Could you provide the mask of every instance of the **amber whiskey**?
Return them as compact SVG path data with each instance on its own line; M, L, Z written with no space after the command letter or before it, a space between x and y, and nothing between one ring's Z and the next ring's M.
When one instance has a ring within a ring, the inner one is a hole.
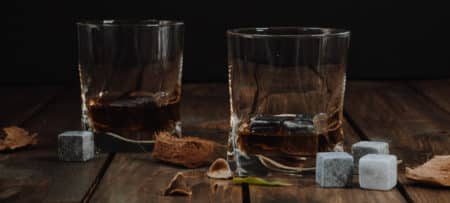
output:
M137 92L127 94L117 97L101 97L90 99L87 106L88 110L89 121L96 132L112 132L127 138L139 140L144 140L153 139L156 132L163 131L175 132L180 121L179 104L179 97L174 97L170 98L158 96L151 94L144 94Z

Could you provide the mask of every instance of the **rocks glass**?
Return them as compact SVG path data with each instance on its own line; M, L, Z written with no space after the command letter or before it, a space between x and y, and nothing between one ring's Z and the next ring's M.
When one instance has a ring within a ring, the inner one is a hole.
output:
M273 171L292 173L299 172L303 167L314 166L316 152L329 151L343 151L343 104L346 76L347 53L350 37L350 32L345 30L322 28L286 27L269 27L267 28L250 28L232 29L227 32L228 48L229 82L231 114L231 132L229 138L228 158L236 164L238 175L250 175L255 173Z
M179 105L180 101L184 26L182 22L159 20L127 21L116 20L105 20L101 21L89 21L77 23L79 47L79 70L81 87L82 109L82 122L85 128L96 132L105 132L120 136L126 140L153 140L154 133L160 131L168 131L174 134L180 134L180 113Z

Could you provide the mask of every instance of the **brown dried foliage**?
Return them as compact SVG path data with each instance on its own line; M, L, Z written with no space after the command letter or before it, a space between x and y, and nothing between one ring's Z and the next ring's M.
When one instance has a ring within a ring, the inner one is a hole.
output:
M29 132L21 128L14 126L9 127L3 128L3 130L6 134L4 138L0 140L0 151L15 150L15 149L24 147L29 145L33 145L37 144L37 133L30 134Z
M418 182L433 185L450 187L450 154L445 156L434 156L433 158L422 165L417 167L413 169L407 167L405 176L410 179Z

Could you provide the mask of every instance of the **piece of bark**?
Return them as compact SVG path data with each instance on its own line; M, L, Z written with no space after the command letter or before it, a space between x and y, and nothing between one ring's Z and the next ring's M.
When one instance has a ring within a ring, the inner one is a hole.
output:
M187 137L179 138L172 136L166 132L162 132L157 134L152 155L153 158L161 161L183 166L189 168L195 168L208 165L218 158L225 157L226 153L226 147L215 142L207 140L194 137Z
M33 145L37 144L37 133L30 134L29 132L21 128L15 126L11 126L11 127L2 128L6 135L4 139L0 139L0 151L11 150L15 150L15 149L24 147L29 145Z
M422 165L417 167L413 169L407 167L405 176L410 179L418 182L433 185L450 187L450 154L445 156L434 156L433 158Z
M186 182L186 181L182 173L177 173L171 180L168 185L164 192L164 195L184 195L188 196L192 195L192 191L191 189Z

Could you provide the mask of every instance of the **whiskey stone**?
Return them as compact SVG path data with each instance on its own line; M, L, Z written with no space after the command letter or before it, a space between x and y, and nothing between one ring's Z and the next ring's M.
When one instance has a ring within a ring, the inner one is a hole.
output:
M250 121L250 130L252 134L265 135L273 135L277 134L280 130L281 123L283 120L283 118L281 118L273 116L267 116L260 115L253 117Z
M92 159L94 156L94 140L93 133L88 131L68 131L58 135L58 155L60 160L65 161L86 161Z
M353 161L353 157L349 154L345 152L323 152L317 154L316 161L316 182L322 187L343 187L347 186L351 183L352 179Z
M361 188L377 190L390 190L396 185L397 181L397 160L396 156L392 155L376 154L369 154L362 157L359 162L359 183Z
M358 163L361 157L362 157L368 154L389 154L389 147L388 143L384 142L374 141L361 141L352 145L352 149L351 150L353 155L354 161L354 172L358 174Z
M309 135L314 134L314 125L312 121L313 120L288 120L283 122L283 131L284 131L286 135Z
M250 130L252 134L261 135L301 135L306 134L308 135L314 132L314 125L311 117L306 115L298 114L280 114L276 115L257 115L250 119Z

